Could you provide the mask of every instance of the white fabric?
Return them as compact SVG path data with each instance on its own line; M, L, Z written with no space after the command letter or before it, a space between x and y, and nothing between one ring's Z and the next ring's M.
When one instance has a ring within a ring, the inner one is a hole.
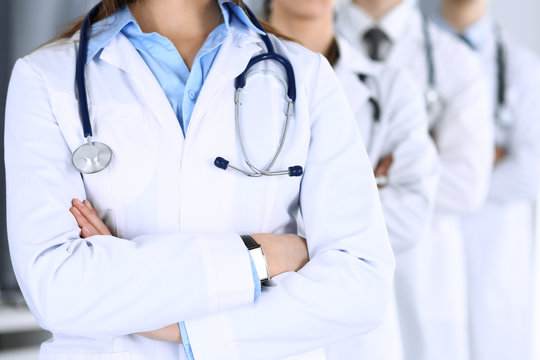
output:
M463 226L467 247L467 254L471 340L471 355L474 360L532 359L533 298L534 292L535 214L534 210L540 178L540 60L531 53L504 39L503 43L506 55L507 111L511 117L511 126L507 128L496 126L496 145L507 149L508 156L494 168L488 200L481 210L464 218ZM493 110L496 103L497 77L495 37L493 31L488 30L489 36L479 49L485 71L489 76Z
M396 269L396 293L404 340L404 347L407 360L451 360L468 358L465 269L464 246L459 221L460 216L481 206L487 192L493 157L493 129L486 82L477 57L459 41L430 24L430 31L433 41L438 90L445 102L444 112L437 116L430 116L430 130L435 140L441 163L441 173L437 194L435 214L425 241L401 258ZM378 25L389 34L399 34L393 38L394 47L385 64L407 68L424 90L428 90L428 75L421 13L411 5L403 3L383 18ZM337 17L337 30L362 50L358 39L363 30L376 24L375 20L364 21L370 16L356 16L364 11L349 0L341 9ZM388 21L389 18L407 19L406 26L400 21Z
M17 62L9 90L6 123L7 208L12 262L27 302L43 327L53 332L54 338L42 346L41 359L184 359L183 346L150 340L134 334L184 320L196 360L278 358L308 352L345 338L367 332L378 325L390 296L394 264L370 163L346 99L327 60L295 44L274 39L277 52L289 58L296 72L298 97L285 146L276 168L300 164L306 169L303 178L273 177L254 179L214 167L215 156L223 156L239 167L244 164L234 125L234 79L264 46L259 36L233 27L218 55L197 102L186 139L161 88L130 42L119 33L86 68L95 141L107 143L115 152L110 168L100 173L81 177L71 164L71 152L84 142L74 90L74 72L77 41L69 40L46 46ZM253 284L249 256L238 234L265 232L276 233L297 232L295 218L301 207L311 260L300 272L283 274L253 303ZM256 77L249 87L262 93L245 93L246 118L258 120L261 128L245 143L256 162L269 160L279 138L284 119L283 88L261 86ZM116 236L98 236L83 240L69 210L71 198L89 199ZM262 75L284 71L275 62L261 63Z
M374 169L384 157L390 154L394 157L388 176L388 185L380 190L380 196L389 236L398 265L402 254L407 252L423 240L433 207L439 170L439 165L436 150L428 133L428 123L421 91L408 74L403 71L389 67L383 68L369 61L363 54L356 51L347 41L339 39L340 58L334 68L344 88L354 112ZM348 359L361 358L383 360L398 360L403 358L403 353L395 297L381 326L368 334L339 343L326 350L329 359ZM367 100L370 95L379 102L381 110L380 124L375 124L372 116L373 108ZM358 74L368 75L367 83L369 92L359 78Z

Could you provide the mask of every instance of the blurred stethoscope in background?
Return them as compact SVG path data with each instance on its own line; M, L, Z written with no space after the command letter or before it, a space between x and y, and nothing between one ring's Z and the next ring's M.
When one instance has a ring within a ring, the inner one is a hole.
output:
M370 129L370 135L368 140L369 141L365 144L369 154L373 150L373 146L375 138L381 126L382 111L379 100L381 91L376 77L375 77L362 73L357 74L360 81L366 85L372 92L368 100L372 110L372 121ZM376 183L379 187L383 187L388 185L388 175L381 175L375 177Z
M425 46L425 53L427 62L428 78L428 89L425 94L425 98L427 109L429 115L438 115L444 110L444 100L441 96L437 88L435 62L433 52L433 43L429 29L429 21L425 13L423 16L423 30ZM507 69L505 49L499 29L496 26L495 30L496 46L497 88L497 102L495 112L495 120L497 125L504 128L511 125L511 117L506 106L506 67Z
M214 162L215 167L225 170L229 168L243 174L252 177L287 175L294 177L302 176L304 169L300 166L292 166L285 170L272 170L283 149L296 96L296 89L294 72L291 64L287 58L276 53L269 37L260 23L250 9L246 7L247 14L256 27L265 33L261 36L267 48L267 52L253 57L249 62L246 68L235 80L236 95L235 100L235 118L236 130L242 153L245 161L250 170L246 171L231 165L225 158L217 157ZM285 70L287 81L287 92L286 96L287 106L284 124L278 147L270 161L269 165L261 169L253 165L245 149L240 119L241 95L246 82L247 74L253 65L266 60L271 60L280 63ZM72 155L72 162L75 168L83 174L93 174L101 171L108 167L112 159L113 153L110 147L100 142L96 142L92 140L93 133L89 113L88 98L86 88L85 67L88 51L89 31L92 21L96 18L101 6L100 2L89 12L83 22L80 33L80 40L76 63L76 86L79 100L78 104L84 135L86 142L74 151Z
M425 99L427 111L430 116L442 114L441 113L444 107L444 102L437 88L435 62L433 52L433 43L429 27L430 22L425 14L423 14L422 28L424 37L425 52L428 75L428 88L425 94Z
M496 50L497 82L497 103L495 111L495 120L497 125L503 128L509 128L512 124L512 117L506 105L507 99L507 68L506 51L503 43L502 36L498 27L495 28Z

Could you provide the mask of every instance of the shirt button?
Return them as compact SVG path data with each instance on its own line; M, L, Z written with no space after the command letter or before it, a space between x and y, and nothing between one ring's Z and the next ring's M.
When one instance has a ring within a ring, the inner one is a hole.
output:
M188 93L189 98L192 100L194 100L196 95L194 91L193 90L189 90Z

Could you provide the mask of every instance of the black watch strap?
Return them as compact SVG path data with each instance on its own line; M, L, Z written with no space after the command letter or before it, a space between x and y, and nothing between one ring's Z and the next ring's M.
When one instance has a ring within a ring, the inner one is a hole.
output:
M248 250L250 250L255 249L260 247L260 243L259 245L250 235L241 235L241 237L244 243Z

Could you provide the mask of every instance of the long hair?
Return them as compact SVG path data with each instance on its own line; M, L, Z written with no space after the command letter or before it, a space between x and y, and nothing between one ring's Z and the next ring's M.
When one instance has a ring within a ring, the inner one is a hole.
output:
M134 3L139 0L102 0L99 12L93 21L93 23L97 22L108 17L112 15L117 11L124 6ZM67 38L71 37L81 28L84 18L77 21L66 31L54 40ZM266 32L271 33L280 37L290 40L292 40L280 33L270 25L268 23L261 21L261 23ZM230 1L244 9L245 7L243 0L232 0Z

